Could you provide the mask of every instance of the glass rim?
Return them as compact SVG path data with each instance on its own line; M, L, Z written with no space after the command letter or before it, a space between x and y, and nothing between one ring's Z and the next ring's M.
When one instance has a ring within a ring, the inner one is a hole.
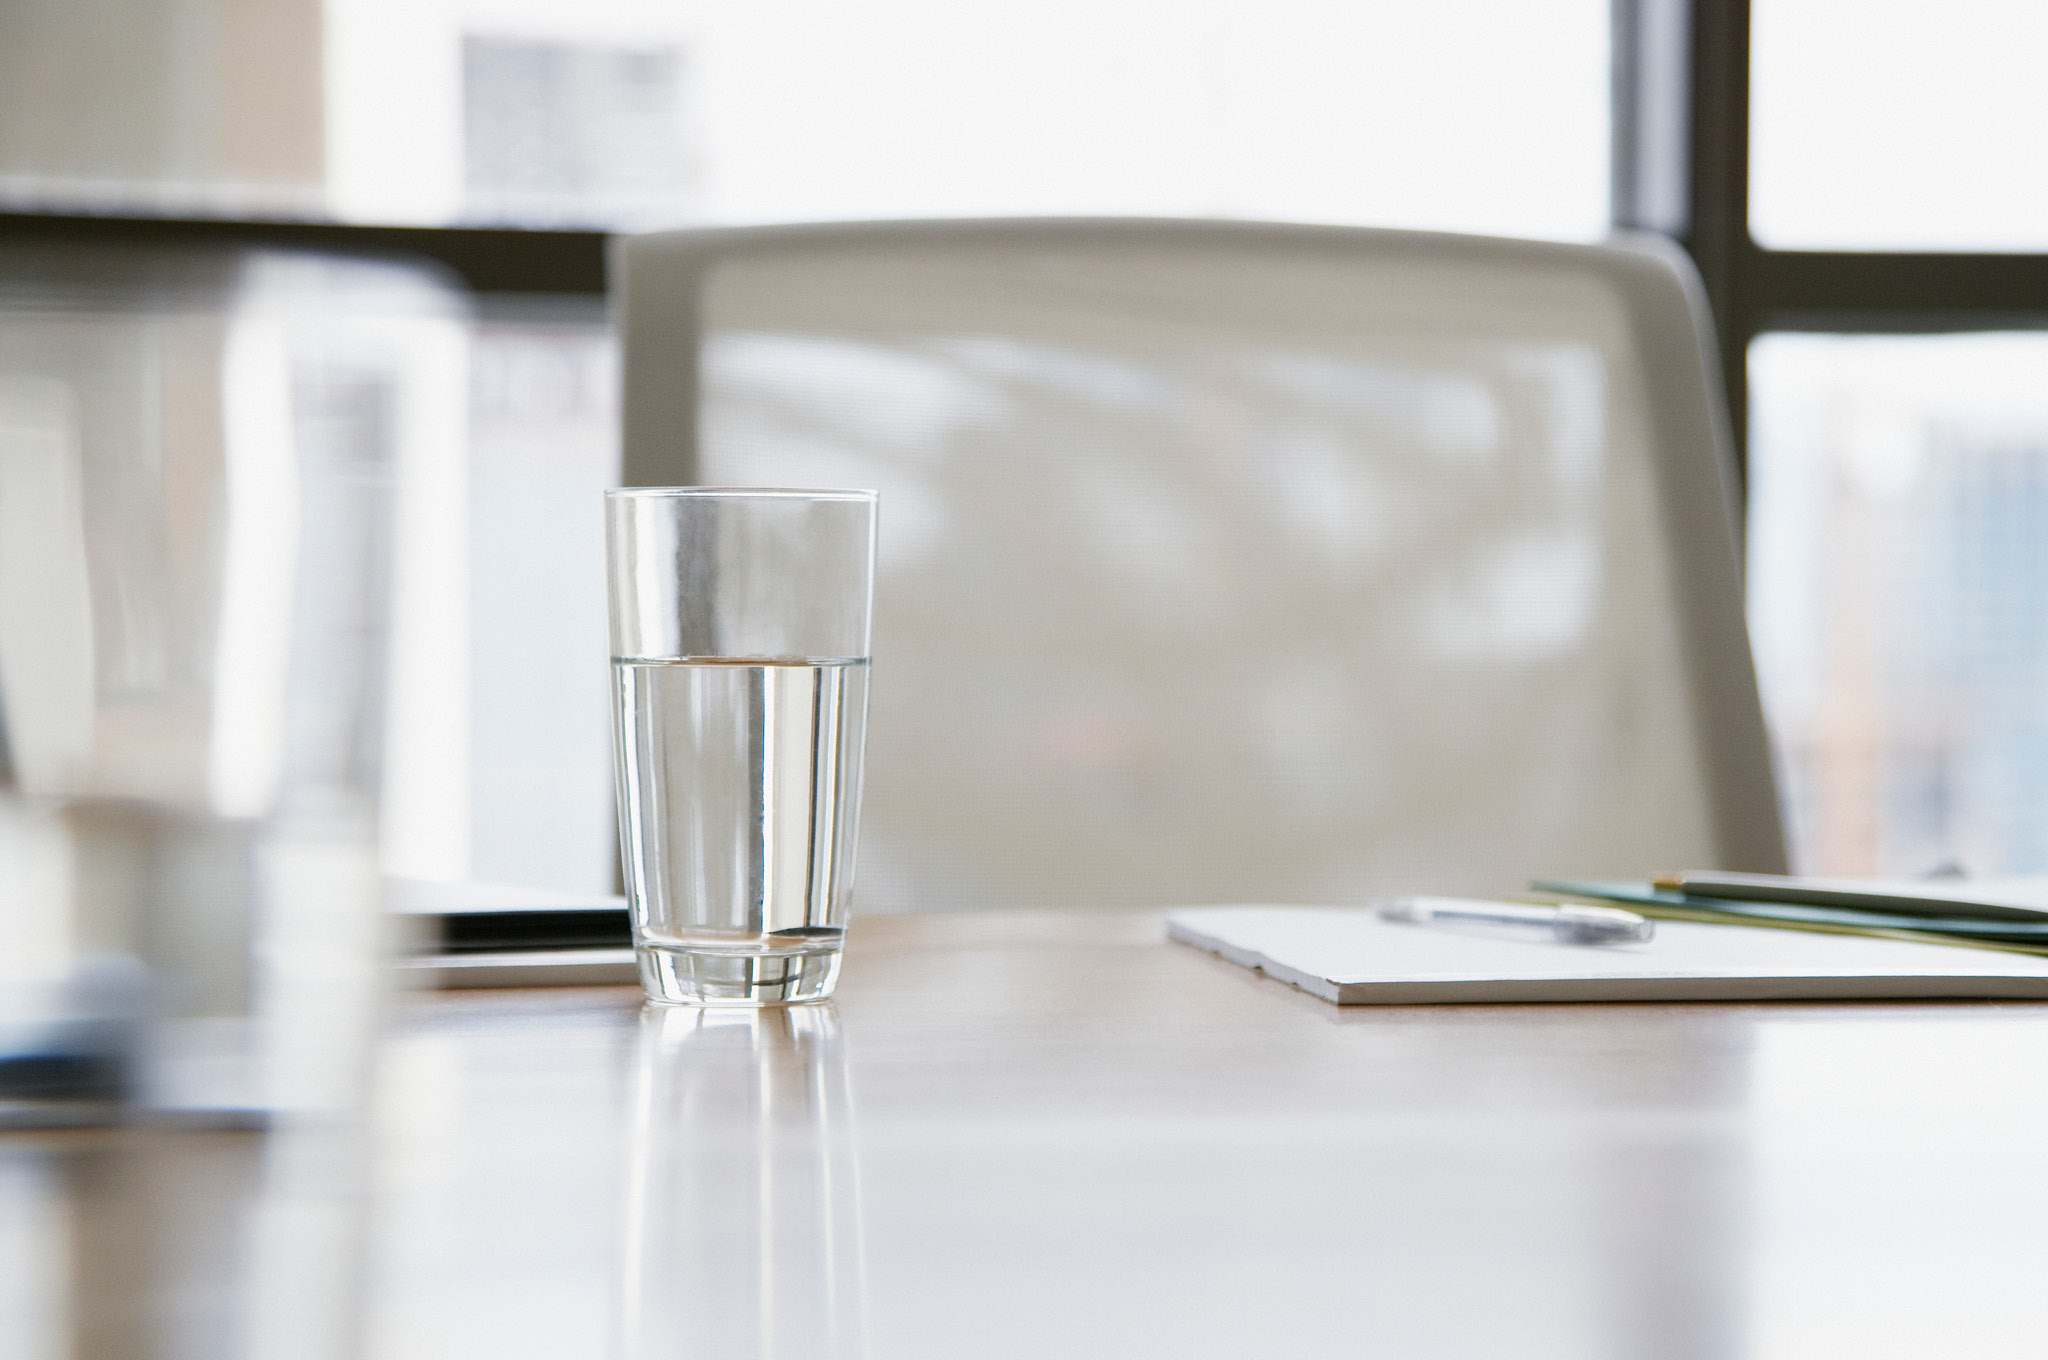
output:
M878 499L879 491L864 489L818 489L759 487L670 486L607 488L604 494L609 499L770 499L873 502Z

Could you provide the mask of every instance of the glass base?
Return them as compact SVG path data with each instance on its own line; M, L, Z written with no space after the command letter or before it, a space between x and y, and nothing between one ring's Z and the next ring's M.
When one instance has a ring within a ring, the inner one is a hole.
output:
M701 952L643 945L635 949L640 976L647 998L658 1003L715 1006L770 1006L817 1001L831 996L838 977L842 952L839 948L782 953Z

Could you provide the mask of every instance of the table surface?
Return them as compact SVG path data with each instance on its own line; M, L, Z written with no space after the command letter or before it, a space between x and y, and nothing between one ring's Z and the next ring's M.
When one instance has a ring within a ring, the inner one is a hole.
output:
M153 1299L109 1304L112 1265L87 1252L93 1305L0 1342L0 1354L66 1352L110 1356L172 1317L189 1337L233 1337L237 1352L429 1357L770 1355L1650 1357L2048 1354L2040 1278L2048 1262L2048 1004L2004 1003L1335 1007L1165 938L1159 913L1042 913L863 919L853 929L839 997L828 1005L757 1012L652 1009L619 987L405 996L377 1052L373 1137L281 1151L256 1135L131 1133L94 1143L15 1139L0 1151L0 1190L36 1156L69 1160L61 1200L75 1235L135 1221L132 1206L216 1226L156 1254Z

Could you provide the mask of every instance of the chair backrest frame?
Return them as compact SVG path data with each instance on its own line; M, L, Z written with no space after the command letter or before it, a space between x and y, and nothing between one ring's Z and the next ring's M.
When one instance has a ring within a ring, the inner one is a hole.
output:
M1224 221L1074 218L840 223L679 230L617 240L610 265L615 317L623 348L623 485L689 485L698 481L699 358L703 293L710 273L725 261L809 258L830 253L972 248L1014 250L1261 249L1304 260L1319 256L1431 267L1504 265L1577 273L1603 280L1626 313L1646 389L1653 477L1674 568L1671 588L1689 704L1698 741L1719 868L1783 873L1787 862L1778 795L1744 614L1736 469L1704 290L1685 255L1662 237L1628 234L1595 246L1390 230ZM635 354L667 356L659 366L632 362Z

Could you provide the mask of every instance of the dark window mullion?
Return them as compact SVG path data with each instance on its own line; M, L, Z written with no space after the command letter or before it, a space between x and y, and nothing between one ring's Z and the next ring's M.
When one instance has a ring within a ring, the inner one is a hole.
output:
M1722 369L1737 446L1739 485L1747 486L1747 346L1762 323L1754 267L1758 254L1748 235L1750 0L1692 0L1690 218L1682 240L1703 278L1719 337Z
M2013 324L2036 325L2048 314L2048 255L2016 255L1769 251L1751 247L1746 265L1758 328L1934 331L1991 328Z
M434 260L450 270L473 292L601 295L605 290L607 232L502 228L367 226L304 222L205 220L0 212L0 245L44 244L150 248L258 246Z

